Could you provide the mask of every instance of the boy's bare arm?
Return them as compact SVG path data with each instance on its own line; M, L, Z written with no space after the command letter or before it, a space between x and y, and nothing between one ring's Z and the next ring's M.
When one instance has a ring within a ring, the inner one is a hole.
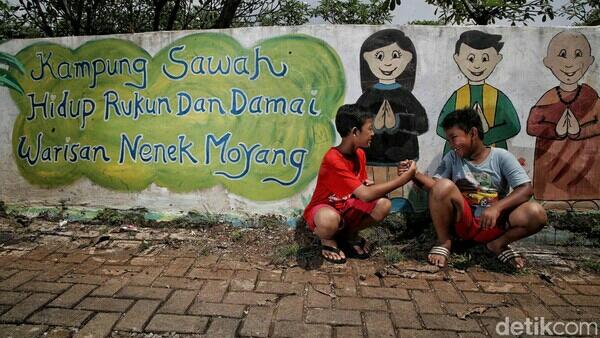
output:
M353 193L359 199L367 202L372 201L378 198L382 197L386 194L409 182L413 177L416 171L416 164L412 160L410 166L410 167L400 175L389 181L382 183L370 185L362 185L357 188Z
M436 181L434 178L424 174L420 172L416 172L414 177L413 180L417 185L427 191L428 191L432 188Z
M498 218L502 212L513 209L526 202L529 201L533 193L533 188L531 183L526 183L517 187L509 194L504 198L492 204L481 213L480 220L481 227L485 229L490 228L495 226Z

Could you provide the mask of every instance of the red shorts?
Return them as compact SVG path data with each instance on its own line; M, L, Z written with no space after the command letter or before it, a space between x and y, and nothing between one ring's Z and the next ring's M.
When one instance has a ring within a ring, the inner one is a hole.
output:
M464 200L462 217L456 225L455 223L455 229L456 233L461 239L468 240L472 240L479 243L487 243L501 236L505 232L504 227L506 221L503 217L499 218L495 227L483 230L479 223L479 218L473 216L473 213L470 205L467 199L462 199Z
M351 227L360 223L364 217L370 215L376 206L377 200L366 202L356 198L350 198L345 202L341 209L338 209L329 204L318 204L311 208L306 214L306 220L308 227L313 232L316 226L314 222L314 217L319 209L323 207L328 207L336 211L341 216L342 222L341 221L340 229L344 227Z

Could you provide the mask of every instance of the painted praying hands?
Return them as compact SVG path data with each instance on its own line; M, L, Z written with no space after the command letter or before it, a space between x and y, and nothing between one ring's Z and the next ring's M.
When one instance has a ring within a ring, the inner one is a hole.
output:
M568 135L571 138L575 138L579 135L580 131L580 126L579 122L572 112L568 107L558 121L556 125L555 130L558 136L558 137L562 138Z

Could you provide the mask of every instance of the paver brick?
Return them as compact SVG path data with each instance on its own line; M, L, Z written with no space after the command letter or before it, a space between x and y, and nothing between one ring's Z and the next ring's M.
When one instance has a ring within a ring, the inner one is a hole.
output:
M175 290L171 296L163 305L158 311L160 313L184 314L190 305L194 301L197 291L185 290Z
M261 292L279 294L294 294L298 295L303 293L304 288L304 284L298 283L288 283L278 282L262 281L258 281L256 288L256 292Z
M183 277L192 265L194 262L194 258L183 257L175 258L170 264L163 274L164 276L179 277Z
M146 286L150 286L158 276L159 276L163 269L162 267L148 267L130 278L129 282L131 285Z
M421 328L422 326L419 320L418 314L415 308L415 304L411 301L393 300L389 301L392 313L392 317L397 327L404 328Z
M84 284L90 284L99 285L105 282L109 277L101 275L83 274L68 274L64 276L58 281L65 283Z
M53 299L55 295L43 293L34 293L14 306L7 312L3 314L0 318L0 322L22 322L26 318L32 313L46 304Z
M127 299L121 299L102 297L87 297L79 303L76 307L76 309L92 310L102 312L125 312L133 302L133 300Z
M277 295L273 294L260 293L246 292L230 292L225 295L223 302L226 303L236 304L257 305L264 305L274 302L278 297Z
M562 298L549 288L543 285L530 285L529 288L544 304L549 305L568 305Z
M456 331L481 331L481 330L475 319L468 318L465 320L460 319L455 316L447 315L423 314L422 317L426 328L431 329L438 329Z
M591 296L587 295L563 295L564 298L571 304L577 306L600 306L599 298Z
M269 281L279 281L281 280L282 272L280 271L260 271L258 276L258 280Z
M303 313L303 305L304 299L300 296L287 296L280 299L277 305L277 312L275 318L278 320L301 321Z
M20 271L8 278L0 282L0 290L12 290L34 278L39 272L33 271Z
M600 285L574 285L573 288L574 288L579 292L586 295L596 296L600 296Z
M307 306L310 307L331 308L332 297L327 295L332 293L330 285L316 284L308 284Z
M301 322L287 321L279 321L275 323L273 337L300 338L330 338L332 334L332 327L325 325L309 324L305 324ZM346 335L339 335L338 333L338 337L350 337Z
M237 304L210 303L202 302L194 302L190 307L187 313L192 314L210 316L218 316L240 318L243 316L246 305Z
M198 294L197 297L198 300L210 302L221 302L226 292L229 282L226 280L209 280L204 283L204 285Z
M95 289L91 294L91 296L112 296L116 294L124 285L128 283L129 279L127 278L118 277L116 278L110 279L102 285Z
M57 263L50 269L42 272L33 279L33 280L37 281L41 281L54 282L66 274L73 270L73 264Z
M263 307L253 306L248 308L248 313L244 319L239 333L241 336L262 337L267 337L269 333L270 325L272 319L273 309L272 307Z
M22 291L27 291L45 293L52 293L56 294L61 293L70 287L73 284L66 283L44 282L31 281L24 284L16 289Z
M480 292L463 292L464 295L469 303L480 304L500 304L508 300L507 296L503 294L484 293Z
M47 325L36 325L24 324L16 325L4 324L0 324L0 331L5 337L16 338L36 338L41 336L47 329Z
M429 290L430 288L428 284L422 280L417 279L401 278L387 277L383 279L385 287L408 289Z
M130 264L134 266L158 266L160 267L168 265L171 259L166 257L135 257L131 259Z
M172 290L171 289L163 288L144 287L136 286L125 286L117 293L116 297L124 298L143 299L155 299L164 300L168 297Z
M364 286L360 288L363 297L374 298L402 299L408 300L410 298L406 289L393 288L379 287L364 287Z
M235 337L238 326L239 328L240 321L239 319L225 318L213 318L207 331L205 335L207 337Z
M329 277L325 274L320 273L316 273L313 271L295 270L289 269L286 273L284 277L284 282L294 282L303 283L310 282L316 284L325 284L329 283Z
M28 320L28 322L36 324L45 324L59 326L72 326L79 327L93 312L87 311L70 309L56 308L45 308L31 316Z
M20 270L14 269L12 269L0 268L0 279L5 279L13 275L19 271Z
M432 291L411 290L414 300L418 307L420 313L427 313L440 314L445 313L442 307L441 303L437 298L434 292Z
M469 318L475 318L488 317L497 318L501 317L500 313L496 307L487 305L483 305L458 303L450 303L445 305L448 314L455 316L459 314L465 314L469 313ZM481 313L472 311L480 311L484 311Z
M73 338L101 338L108 337L112 330L115 324L120 317L120 313L97 313L84 327L73 336Z
M337 326L336 328L335 326L336 337L353 338L360 338L364 337L363 334L362 327L358 326Z
M352 310L342 310L322 309L314 308L308 310L306 318L307 323L327 324L334 325L360 325L361 321L360 312Z
M27 297L30 293L24 292L1 291L0 292L0 304L8 305L12 305L16 304L20 301Z
M516 283L496 282L479 282L480 286L485 292L492 293L528 293L527 289L521 284Z
M202 268L194 268L188 273L187 277L191 278L215 280L227 280L231 278L235 270L223 270L225 269L214 270Z
M255 282L254 280L242 279L233 279L230 281L229 290L232 291L253 291L255 287Z
M366 312L364 316L367 330L368 337L395 337L394 328L392 322L389 317L388 313Z
M188 333L200 333L204 331L208 323L208 318L206 317L183 315L161 314L156 314L151 320L149 324L146 327L145 331L156 332L165 332Z
M381 311L386 309L386 305L384 299L376 299L356 297L340 297L336 299L336 308L343 309L358 310L362 310Z
M161 301L153 300L147 300L138 300L121 318L114 328L117 330L130 331L141 332L153 313L158 307Z
M57 307L64 307L71 308L92 291L96 287L95 285L79 284L75 284L70 288L55 299L50 303L50 306Z
M432 330L426 330L404 329L400 329L398 333L400 338L428 338L432 337L441 338L457 338L459 333L450 331Z
M432 281L431 284L433 289L441 301L447 303L464 303L464 301L459 293L455 287L450 282L440 281Z
M204 281L187 278L177 277L159 277L155 279L152 285L154 287L161 287L175 289L200 290L204 283Z

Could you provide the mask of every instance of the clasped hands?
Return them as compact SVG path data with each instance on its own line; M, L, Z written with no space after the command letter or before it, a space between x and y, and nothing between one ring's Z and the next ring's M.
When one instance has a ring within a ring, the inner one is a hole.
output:
M397 166L397 175L400 176L405 175L409 175L411 179L412 178L413 178L416 172L417 167L416 166L416 162L412 160L404 160L400 162L399 162Z
M564 137L568 134L570 138L575 138L580 132L580 126L579 122L570 109L566 109L565 111L557 123L555 129L556 133L560 138Z

